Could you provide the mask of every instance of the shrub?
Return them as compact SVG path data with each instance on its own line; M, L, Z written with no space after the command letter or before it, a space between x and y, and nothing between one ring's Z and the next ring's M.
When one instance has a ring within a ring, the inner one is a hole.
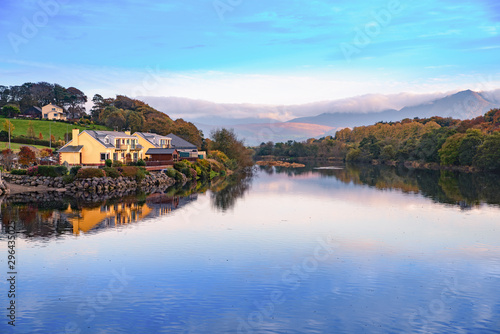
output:
M66 184L71 183L75 180L76 176L76 174L71 174L70 172L70 174L63 176L63 182Z
M169 168L166 172L167 176L168 176L175 179L177 183L178 182L182 182L183 181L183 177L181 173L175 169Z
M112 161L111 159L106 159L105 162L105 166L107 167L111 167L113 162Z
M142 169L138 169L136 175L136 181L142 181L146 176L145 170Z
M138 168L134 166L123 166L125 167L120 167L118 170L121 172L122 176L126 177L135 178L137 174Z
M29 168L28 168L26 172L26 174L30 176L34 176L38 175L38 167L40 166L34 166Z
M226 176L226 172L227 171L223 170L220 172L220 176Z
M100 177L104 177L106 176L106 172L102 169L94 168L82 168L78 170L76 177L79 178L87 178Z
M112 178L117 178L121 176L121 173L115 168L110 167L106 167L102 169L105 171L106 175Z
M165 173L168 177L175 178L176 172L176 171L177 170L173 169L170 168L166 170Z
M25 175L27 174L27 170L23 169L12 169L10 173L14 175Z
M57 177L66 175L68 171L66 166L56 166L42 165L38 165L40 166L35 166L28 169L28 175L34 176L38 176Z
M113 160L111 167L122 167L123 165L124 164L120 161L116 160L114 162Z
M55 169L54 167L57 176L64 176L68 174L68 170L66 166L65 166L59 165L61 166L55 166Z
M146 162L142 159L139 159L137 162L137 166L141 167L145 167L146 166Z
M71 168L70 171L70 175L76 176L78 171L83 167L81 166L75 166Z

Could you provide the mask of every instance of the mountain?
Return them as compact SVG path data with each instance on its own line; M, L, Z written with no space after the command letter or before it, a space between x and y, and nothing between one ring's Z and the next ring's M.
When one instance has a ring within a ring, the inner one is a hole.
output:
M142 97L140 98L155 108L176 118L182 118L193 123L208 137L213 129L222 127L233 128L238 136L243 139L247 145L257 145L266 141L281 142L292 140L302 140L332 135L341 128L373 124L382 121L397 121L407 118L422 118L436 116L469 119L482 115L490 109L500 107L500 90L479 93L469 90L451 94L442 93L422 94L401 93L389 95L371 94L339 100L324 101L300 105L287 105L228 104L172 97Z
M336 112L324 113L316 116L296 118L287 122L318 124L335 127L350 127L373 124L380 121L397 121L406 118L425 118L434 116L449 117L460 119L470 119L482 115L491 109L500 107L498 101L491 99L485 94L481 94L470 90L466 90L421 104L414 106L401 108L400 110L390 109L379 112L365 113L356 113Z

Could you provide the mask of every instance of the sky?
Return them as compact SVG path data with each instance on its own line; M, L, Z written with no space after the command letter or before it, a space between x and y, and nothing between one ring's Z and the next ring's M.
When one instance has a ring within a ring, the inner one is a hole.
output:
M395 94L403 92L425 94L471 89L480 91L500 88L500 66L498 62L500 51L500 4L495 0L455 1L364 0L360 1L292 0L197 0L144 1L134 0L107 1L41 0L2 0L0 4L0 85L19 85L25 82L45 81L80 88L91 98L96 92L108 98L116 95L181 97L223 103L246 103L291 105L338 99L367 94Z

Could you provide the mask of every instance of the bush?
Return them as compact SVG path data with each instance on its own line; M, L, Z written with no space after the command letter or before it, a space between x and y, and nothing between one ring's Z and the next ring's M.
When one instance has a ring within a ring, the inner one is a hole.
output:
M113 162L112 161L111 159L106 159L105 162L105 166L107 167L111 167Z
M168 169L167 169L166 173L168 177L174 178L176 182L181 182L183 181L183 177L181 172L180 172L175 169L170 168Z
M76 174L71 174L70 172L70 174L63 176L63 182L66 184L71 183L75 180L76 176Z
M114 178L118 178L118 177L122 176L120 172L115 168L109 167L108 167L103 168L103 169L108 177Z
M120 161L116 160L114 162L113 160L111 167L122 167L123 165L124 164Z
M224 170L220 172L220 176L226 176L226 171Z
M34 176L38 175L38 167L40 166L32 166L34 167L29 167L26 172L27 175L30 176Z
M118 169L121 173L123 177L135 178L137 174L138 170L138 168L134 166L123 166L125 167L121 167Z
M27 170L25 169L12 169L10 173L14 175L25 175L27 174Z
M71 168L70 171L70 175L75 176L76 176L78 172L82 167L83 166L75 166Z
M28 175L33 176L38 176L55 177L64 176L66 175L68 170L65 166L54 166L44 165L40 165L38 166L30 167L27 172Z
M98 177L98 178L107 176L106 175L106 173L103 169L93 168L80 168L82 169L78 170L76 177L79 178L89 178Z
M139 159L137 162L137 166L141 167L145 167L146 166L146 162L142 159Z

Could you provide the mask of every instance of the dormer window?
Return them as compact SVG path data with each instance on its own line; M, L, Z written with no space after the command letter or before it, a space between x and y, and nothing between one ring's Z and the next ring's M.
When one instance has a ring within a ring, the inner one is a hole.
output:
M105 139L105 143L108 144L109 144L109 139L107 136Z

